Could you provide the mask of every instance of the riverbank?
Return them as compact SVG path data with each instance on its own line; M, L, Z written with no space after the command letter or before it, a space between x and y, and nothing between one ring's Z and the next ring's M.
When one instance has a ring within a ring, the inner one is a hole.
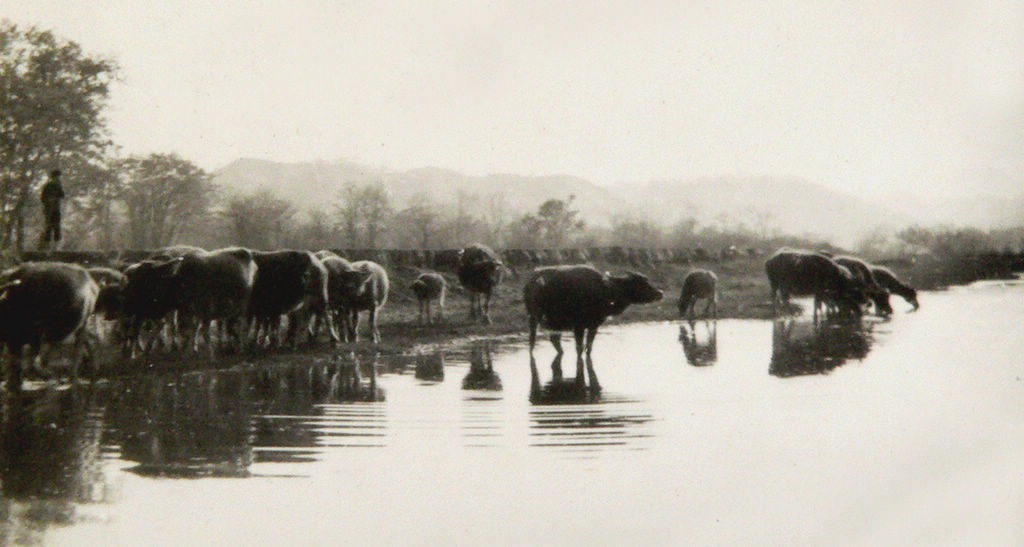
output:
M498 288L491 302L491 324L469 320L469 298L452 272L442 273L449 285L444 320L428 325L418 323L418 305L408 286L423 269L402 266L388 268L392 291L378 319L382 340L378 345L368 341L369 328L364 313L360 330L362 342L341 345L332 350L325 343L300 349L218 356L212 363L203 352L197 355L182 351L156 355L128 362L113 347L105 346L99 350L102 376L148 370L166 372L206 367L220 368L252 363L313 361L347 355L361 356L411 354L447 349L456 351L474 339L494 339L511 343L525 343L527 326L522 293L527 274L508 275ZM659 264L636 268L665 293L665 297L655 304L630 306L622 315L609 319L609 324L678 319L678 301L683 277L694 268L706 268L715 271L719 279L718 318L771 319L769 288L763 265L765 257L742 256L723 261L697 263L689 265ZM936 289L999 275L982 267L932 261L913 263L890 262L886 264L901 277L920 290ZM597 262L594 267L614 273L626 272L627 267ZM892 300L897 314L910 306L897 297ZM696 311L704 311L702 301Z

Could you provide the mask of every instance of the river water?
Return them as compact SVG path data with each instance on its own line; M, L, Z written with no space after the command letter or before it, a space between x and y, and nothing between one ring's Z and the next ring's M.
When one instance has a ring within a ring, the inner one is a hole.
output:
M358 363L361 379L346 356L316 363L274 362L217 371L137 375L69 388L34 390L4 399L0 513L0 539L7 544L81 545L388 544L840 544L1024 544L1024 284L989 282L921 296L922 308L913 314L899 301L892 319L814 325L808 317L776 321L671 322L605 326L596 339L591 378L585 365L578 369L571 342L561 364L546 339L530 357L525 347L478 341L458 350Z

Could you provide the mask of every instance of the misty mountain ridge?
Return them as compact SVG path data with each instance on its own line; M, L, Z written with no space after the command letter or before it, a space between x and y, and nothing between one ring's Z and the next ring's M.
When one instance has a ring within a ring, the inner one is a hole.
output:
M1024 196L1017 200L986 196L942 204L930 203L922 197L871 201L795 177L749 177L727 176L614 184L606 187L572 175L529 176L513 174L470 175L451 169L424 167L400 171L372 167L344 160L287 163L256 159L239 159L214 172L213 182L228 193L248 194L262 189L293 204L300 211L323 210L330 215L346 182L383 182L396 208L404 208L413 201L425 198L445 207L455 207L461 193L465 207L476 214L488 214L488 196L500 195L510 219L535 210L543 201L575 196L573 205L590 226L608 227L617 215L654 222L669 227L684 218L694 217L702 225L740 226L763 233L781 233L824 237L843 245L852 245L862 234L877 228L897 229L912 224L969 224L987 228L1024 223Z

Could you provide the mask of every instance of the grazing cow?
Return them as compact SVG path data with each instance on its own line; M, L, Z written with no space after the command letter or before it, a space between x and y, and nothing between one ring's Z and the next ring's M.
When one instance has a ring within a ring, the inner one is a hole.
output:
M317 317L325 326L332 341L337 342L338 338L328 306L328 271L321 261L308 251L287 250L265 252L255 251L252 255L257 267L249 308L249 316L253 323L253 336L257 342L262 329L276 346L281 344L279 333L281 315L289 315L288 341L295 344L301 321L307 327Z
M903 282L889 269L881 266L872 265L871 270L878 284L892 293L899 296L912 305L914 310L919 308L916 289Z
M500 258L491 248L476 242L460 251L457 270L457 275L461 283L467 290L470 296L470 319L475 319L479 311L483 317L485 323L490 324L491 320L489 316L489 304L494 289L502 280L504 266Z
M717 277L714 272L704 269L697 269L688 273L683 282L678 308L680 317L692 318L695 305L698 299L707 299L703 315L708 316L709 312L713 307L713 316L717 319Z
M245 343L242 328L247 316L257 270L257 265L250 250L242 248L226 248L207 253L184 256L175 276L180 294L179 310L184 320L192 324L192 332L189 338L192 351L198 351L199 333L205 329L209 353L213 354L215 338L212 334L212 321L217 321L221 335L230 334L235 337L240 351Z
M844 255L832 258L836 263L847 268L852 274L854 278L861 286L867 296L874 302L875 306L876 314L883 315L891 314L893 310L890 304L888 292L878 284L869 265L859 258Z
M814 318L818 319L819 309L827 300L836 303L840 308L859 314L861 305L866 299L847 269L820 253L782 248L765 262L765 269L770 285L773 312L779 300L787 304L790 296L814 296Z
M443 276L435 272L427 272L419 275L410 285L410 289L416 297L419 307L419 312L418 321L422 323L425 315L427 324L431 323L430 303L434 300L438 300L439 312L439 319L444 320L444 303L447 284Z
M335 289L346 319L345 326L348 331L346 341L358 341L359 312L368 311L373 342L380 343L380 336L377 323L377 315L387 300L389 289L389 280L386 270L377 263L370 261L357 261L350 264L350 270L338 269L336 275L338 285Z
M24 346L30 346L29 358L33 364L38 353L39 363L35 370L49 377L47 366L48 355L53 345L61 342L71 336L75 336L75 351L72 360L72 376L77 375L77 356L80 350L85 350L85 358L94 362L91 335L86 328L88 317L93 313L100 288L86 270L78 265L55 262L36 262L24 264L4 272L0 277L0 343L6 346L10 357L8 369L8 389L20 390L22 365L21 358Z
M149 351L161 340L160 332L165 330L165 319L169 318L179 308L180 296L176 274L184 259L180 257L164 261L146 260L129 266L124 272L127 281L123 292L122 303L122 320L125 324L122 329L125 334L125 348L134 358L136 350ZM151 330L153 335L148 350L143 339L146 330ZM176 343L174 328L172 323L171 343Z
M560 331L572 330L575 338L577 357L590 356L597 329L608 317L620 314L631 304L651 303L661 299L663 295L661 291L652 286L648 278L640 274L631 272L621 276L603 274L589 265L571 265L538 268L533 271L524 287L524 302L529 318L529 336L531 353L534 349L538 325L554 332L549 336L557 352L561 355Z

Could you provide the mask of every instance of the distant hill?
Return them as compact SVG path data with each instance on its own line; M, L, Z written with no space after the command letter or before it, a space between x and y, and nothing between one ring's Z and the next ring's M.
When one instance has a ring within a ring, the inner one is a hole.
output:
M954 202L932 203L920 198L872 202L801 179L770 177L723 177L616 184L608 188L571 175L529 176L511 174L469 175L453 170L429 167L398 171L376 168L342 160L293 163L284 163L255 159L239 159L215 172L213 182L228 192L248 193L264 188L304 211L319 209L330 212L336 204L340 190L346 182L383 181L397 207L404 207L417 196L425 195L437 203L453 203L459 193L483 197L500 194L513 215L533 211L546 199L575 196L574 205L590 225L607 226L615 215L624 214L669 225L691 216L704 225L720 222L733 226L741 222L751 228L772 227L789 234L805 234L827 237L840 244L852 244L864 233L877 227L898 228L917 222L931 225L940 223L971 224L985 228L1024 222L1024 199L1010 200L982 197ZM478 204L476 211L486 210L486 205Z
M501 194L513 212L535 211L540 204L551 198L564 199L574 194L574 205L588 222L597 222L617 211L622 201L610 191L583 179L567 175L557 175L536 177L510 174L475 176L440 168L420 168L404 171L391 171L373 168L347 161L282 163L253 159L239 159L215 172L213 182L228 192L250 193L264 188L280 198L288 200L301 210L323 209L331 211L345 182L381 181L387 188L396 207L405 207L416 195L425 195L439 203L454 202L459 192L480 197Z
M901 227L914 221L913 217L893 209L868 202L850 194L838 192L819 184L793 178L755 177L717 177L685 181L657 181L640 184L620 185L617 189L630 195L650 218L667 223L675 222L685 215L694 217L703 224L710 224L722 220L729 226L744 222L749 228L774 227L785 233L822 235L842 243L853 243L859 235L879 226Z

